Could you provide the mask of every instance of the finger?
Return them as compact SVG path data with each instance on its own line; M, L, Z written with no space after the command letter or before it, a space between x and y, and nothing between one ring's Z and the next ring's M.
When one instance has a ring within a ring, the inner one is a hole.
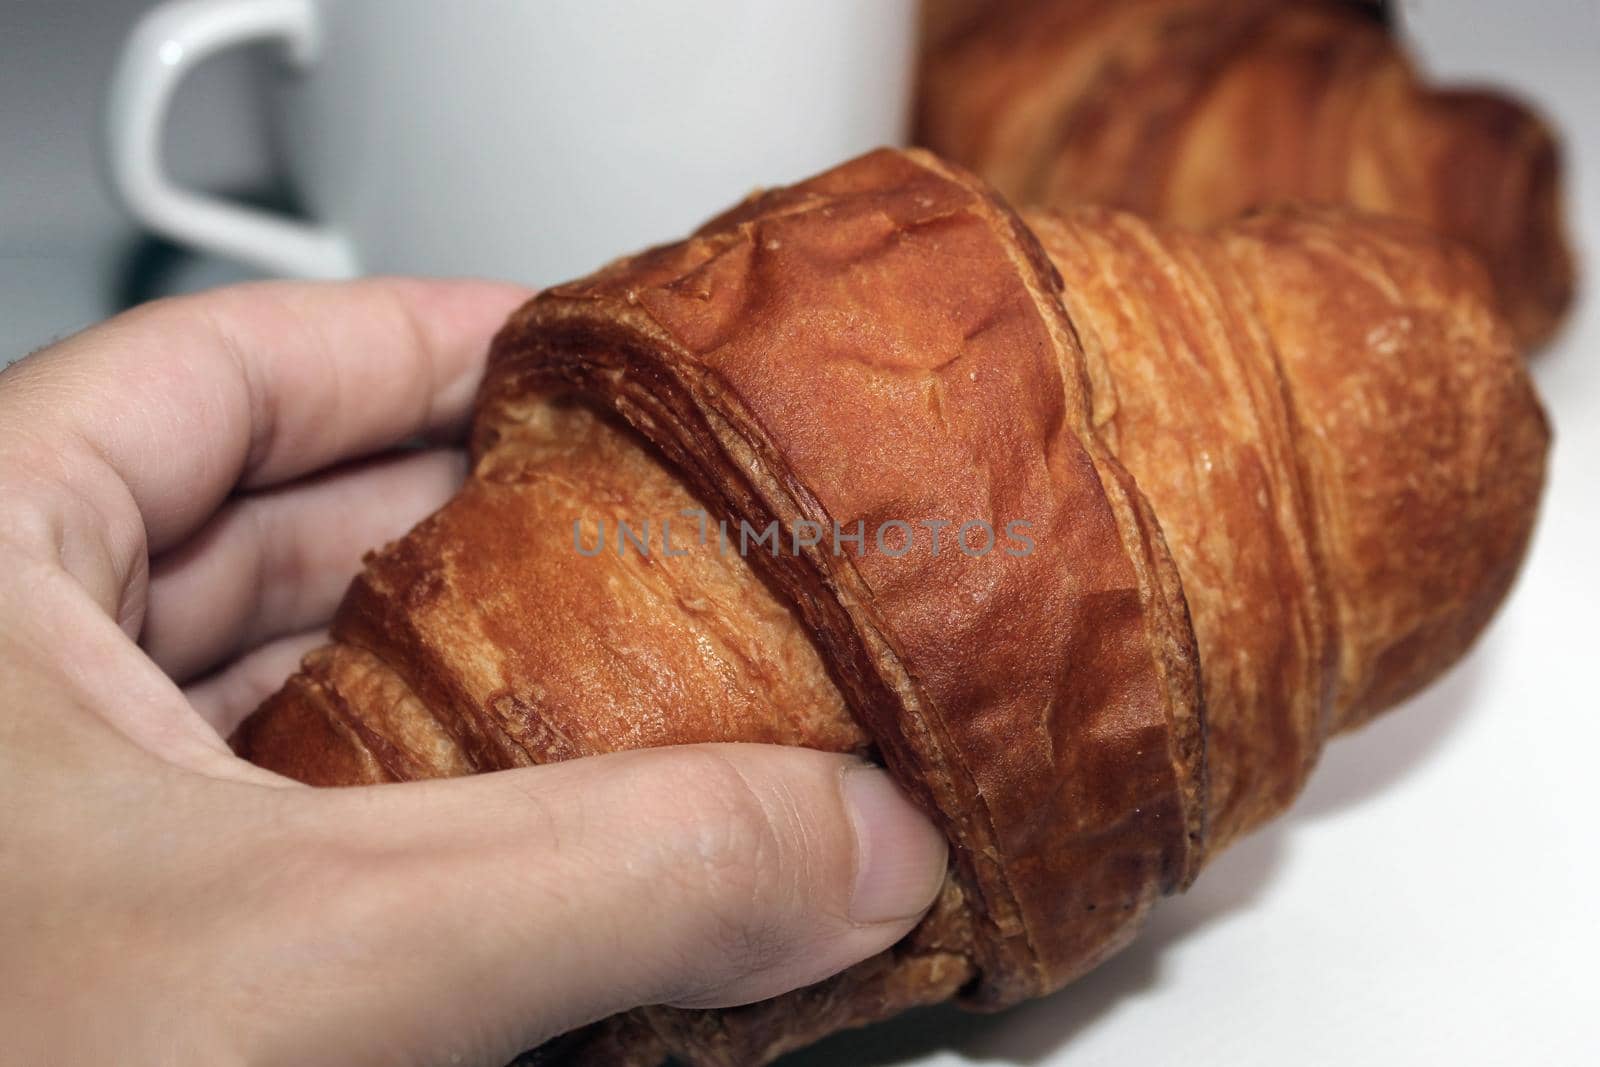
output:
M237 497L216 514L196 536L152 564L145 620L139 643L168 674L182 683L267 640L326 624L368 549L398 537L448 499L465 477L465 456L457 450L436 450L401 454L343 468L306 480Z
M0 383L0 424L19 430L0 443L0 482L42 513L41 527L61 531L55 553L113 615L138 558L170 548L202 523L236 485L265 486L458 423L469 406L491 334L528 291L492 283L380 279L337 284L259 283L160 301L130 311L20 363Z
M447 782L279 795L298 812L288 858L263 862L285 873L263 886L266 912L253 918L264 939L254 977L262 995L305 1024L276 1038L307 1043L343 1062L406 1061L496 1064L556 1033L620 1010L652 1002L704 1007L752 1002L819 980L891 945L913 927L943 884L944 840L880 771L839 755L762 746L722 745L633 752ZM266 1059L304 1062L304 1047L267 1049ZM315 964L306 964L304 945L316 945Z
M184 693L194 711L223 738L229 738L240 724L297 669L302 658L313 649L328 643L327 629L317 629L271 641L253 650L216 672L186 687Z
M18 732L39 731L54 743L69 743L77 725L90 724L96 737L92 748L116 749L105 744L111 730L157 758L207 777L278 784L280 778L236 759L215 731L197 717L179 689L60 568L13 557L5 581L0 583L0 618L18 623L0 627L0 705L14 711L0 726L7 747L16 747ZM99 769L76 768L85 782L98 781ZM81 753L59 764L63 769L78 763ZM12 698L7 705L3 694L8 688Z

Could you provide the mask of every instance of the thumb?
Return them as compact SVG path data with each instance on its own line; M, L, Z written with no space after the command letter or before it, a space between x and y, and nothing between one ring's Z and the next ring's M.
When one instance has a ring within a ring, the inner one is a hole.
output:
M474 1063L497 1065L550 1036L638 1004L720 1007L763 999L819 980L889 946L910 930L935 898L945 874L943 837L902 795L884 772L846 756L762 745L709 745L622 753L468 779L327 792L291 791L296 831L286 841L300 859L278 863L271 900L280 921L255 924L274 940L262 958L302 968L281 977L293 993L292 1026L269 1037L298 1047L270 1050L271 1061Z

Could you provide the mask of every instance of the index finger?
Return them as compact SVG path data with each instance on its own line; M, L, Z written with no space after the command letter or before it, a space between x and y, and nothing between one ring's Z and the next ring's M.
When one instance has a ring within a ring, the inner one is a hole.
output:
M193 531L235 487L272 484L460 422L470 405L490 338L512 309L531 294L521 287L486 282L375 279L344 283L258 283L155 302L90 329L14 367L0 389L0 422L55 452L54 474L111 524L130 497L150 553L160 552Z

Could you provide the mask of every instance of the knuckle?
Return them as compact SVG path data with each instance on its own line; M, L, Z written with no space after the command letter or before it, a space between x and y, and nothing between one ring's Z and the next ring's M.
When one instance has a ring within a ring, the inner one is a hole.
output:
M792 794L779 783L755 787L734 762L713 751L684 751L683 779L688 805L680 864L675 864L684 891L702 902L702 928L706 941L734 972L747 973L770 968L785 956L803 919L806 888L813 874L808 859L812 835Z
M688 804L684 845L687 863L695 876L704 876L715 884L729 882L754 888L770 879L783 859L786 830L774 816L769 804L733 762L713 752L686 753L684 798Z

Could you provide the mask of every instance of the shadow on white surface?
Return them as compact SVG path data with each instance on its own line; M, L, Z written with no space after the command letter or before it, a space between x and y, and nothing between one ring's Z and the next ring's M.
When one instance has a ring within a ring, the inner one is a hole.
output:
M1282 855L1285 824L1281 822L1229 849L1186 896L1162 903L1133 944L1088 975L1055 994L996 1015L971 1014L949 1006L917 1011L864 1030L840 1035L782 1059L779 1067L832 1067L839 1064L880 1067L921 1062L941 1052L954 1053L954 1062L1042 1063L1070 1045L1078 1032L1162 985L1162 955L1168 945L1250 903L1270 886Z
M1418 695L1356 731L1332 738L1306 789L1288 816L1291 823L1335 814L1396 784L1427 761L1479 704L1476 695L1495 645L1492 635L1460 663Z
M1076 1035L1114 1013L1129 1008L1164 984L1163 957L1169 946L1230 915L1247 909L1269 891L1285 860L1292 836L1316 822L1374 797L1419 770L1479 705L1474 696L1494 643L1491 639L1420 695L1353 734L1333 739L1302 797L1290 813L1236 843L1207 867L1189 893L1160 903L1133 944L1099 968L1055 994L996 1015L977 1015L946 1006L917 1011L863 1030L842 1034L782 1059L778 1067L832 1067L839 1064L880 1067L928 1062L1039 1065L1070 1049Z

